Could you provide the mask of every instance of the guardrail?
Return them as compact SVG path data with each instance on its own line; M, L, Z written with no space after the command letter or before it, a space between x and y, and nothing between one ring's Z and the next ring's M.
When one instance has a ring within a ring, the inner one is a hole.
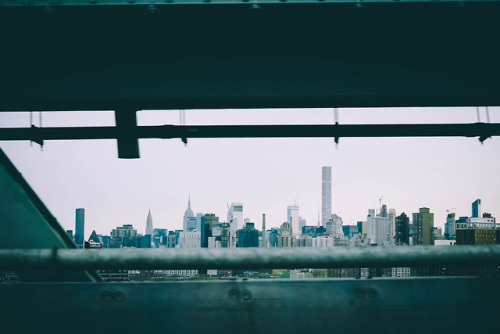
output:
M165 249L32 249L18 249L0 250L0 270L85 270L108 269L222 269L285 268L289 269L304 268L344 268L389 267L408 266L412 267L427 266L500 265L500 245L496 246L411 246L359 248L332 247L326 248L225 248Z

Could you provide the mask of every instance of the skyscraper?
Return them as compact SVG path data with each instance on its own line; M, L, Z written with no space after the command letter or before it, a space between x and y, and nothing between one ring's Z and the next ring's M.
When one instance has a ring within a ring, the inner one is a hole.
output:
M153 236L153 231L154 231L152 218L150 210L149 210L147 218L145 234Z
M450 240L455 240L456 233L455 222L455 213L448 213L447 216L445 226L445 238L449 239Z
M84 236L84 223L85 209L83 208L77 208L76 210L75 231L75 243L79 248L83 248Z
M434 223L434 214L430 213L430 209L425 207L419 209L419 213L413 213L413 245L433 245L434 243L433 237Z
M481 199L475 199L477 200L472 203L472 216L470 217L481 217L482 212L481 211Z
M184 217L183 220L183 230L187 232L190 228L192 230L191 226L188 226L188 221L192 221L192 219L193 217L196 225L196 219L193 212L191 208L190 197L189 195L188 203L188 207L185 211Z
M235 234L236 231L242 228L243 228L243 203L239 202L233 202L228 210L227 221L230 225L230 227L231 231Z
M367 217L367 236L371 245L382 245L390 243L390 222L389 217L383 217L379 215L375 215L375 210L370 208Z
M396 217L395 220L395 239L396 245L409 245L409 219L407 215L403 212L401 215Z
M292 206L287 206L287 222L291 225L292 229L294 235L302 233L301 232L299 225L299 206L297 205L290 205Z
M395 235L395 226L396 214L396 210L394 209L389 209L388 214L388 215L390 222L390 230L389 232L391 237L394 237Z
M326 222L327 223L331 217L332 209L332 201L331 194L332 190L331 185L331 166L322 166L322 201L321 222L322 226L326 226Z

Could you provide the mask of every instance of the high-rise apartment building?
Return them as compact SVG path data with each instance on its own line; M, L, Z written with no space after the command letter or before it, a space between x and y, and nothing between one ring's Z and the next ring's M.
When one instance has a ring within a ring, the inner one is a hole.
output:
M476 199L472 204L472 216L470 217L481 217L482 212L481 211L481 199Z
M322 198L321 221L321 225L324 227L331 217L332 209L332 185L331 187L332 173L331 166L322 166Z
M290 225L292 227L292 231L294 235L298 235L302 233L301 232L299 225L299 206L297 205L290 205L292 206L287 206L287 221Z
M83 248L84 238L84 227L85 213L85 209L83 208L78 208L76 209L75 230L75 243L79 248Z
M230 225L230 229L233 233L235 236L236 231L242 228L243 228L244 219L243 218L243 203L239 202L233 202L229 208L227 216L227 221Z
M412 213L413 221L413 245L434 245L433 231L434 233L434 214L430 212L430 208L419 208L419 213Z

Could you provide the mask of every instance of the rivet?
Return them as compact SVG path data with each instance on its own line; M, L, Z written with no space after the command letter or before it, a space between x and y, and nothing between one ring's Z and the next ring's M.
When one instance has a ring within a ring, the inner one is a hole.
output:
M112 293L108 291L105 291L101 293L101 297L104 301L108 302L112 300L113 298L113 297Z
M372 288L371 288L369 289L368 290L368 297L370 298L374 298L378 297L378 293L376 289Z
M239 298L239 291L235 289L231 289L228 293L228 295L230 299L235 300Z
M118 302L122 302L125 298L125 294L123 293L124 292L118 291L113 294L113 299Z
M242 299L245 300L250 300L252 297L251 293L249 293L251 292L247 290L243 290L242 293Z
M358 298L363 298L365 297L365 293L364 289L359 288L355 290L354 293L357 299Z

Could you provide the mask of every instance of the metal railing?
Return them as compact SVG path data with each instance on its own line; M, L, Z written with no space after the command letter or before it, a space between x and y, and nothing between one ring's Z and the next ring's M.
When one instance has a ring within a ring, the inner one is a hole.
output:
M323 248L229 248L163 249L31 249L18 249L0 250L0 270L85 270L108 269L247 269L284 268L290 269L303 268L361 268L370 267L427 266L500 265L500 245L496 246L452 246L448 247L430 246L354 248L335 247Z

